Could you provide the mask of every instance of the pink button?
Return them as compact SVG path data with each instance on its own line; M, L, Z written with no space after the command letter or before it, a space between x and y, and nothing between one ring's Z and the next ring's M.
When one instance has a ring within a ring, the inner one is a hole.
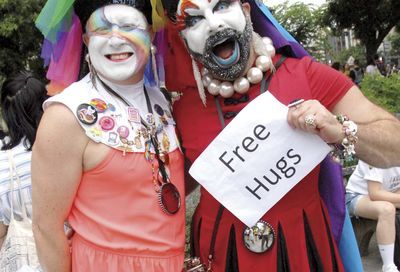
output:
M115 121L111 117L107 116L102 116L99 121L99 125L101 126L102 130L107 131L108 131L113 129L115 125Z

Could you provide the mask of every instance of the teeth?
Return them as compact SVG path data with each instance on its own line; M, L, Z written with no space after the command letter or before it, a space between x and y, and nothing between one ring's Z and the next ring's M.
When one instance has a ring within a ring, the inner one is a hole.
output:
M116 54L110 55L110 59L113 60L121 60L129 58L130 54L126 53L121 53L123 54Z
M218 45L223 43L228 40L228 38L224 38L226 39L223 39L219 41L214 44L214 47Z

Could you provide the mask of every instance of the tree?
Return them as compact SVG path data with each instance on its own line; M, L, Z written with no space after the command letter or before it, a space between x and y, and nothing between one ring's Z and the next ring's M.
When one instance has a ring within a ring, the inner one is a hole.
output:
M290 5L287 0L283 4L279 4L271 10L278 22L313 56L318 59L323 59L326 51L327 51L329 46L326 37L326 29L324 29L321 23L321 19L324 13L324 8L318 8L314 5L310 4L306 4L299 2Z
M395 32L393 35L388 38L391 43L391 49L390 54L393 56L400 56L400 34L399 32Z
M40 75L44 75L43 63L40 58L40 53L41 43L43 38L41 34L35 27L34 22L46 0L0 0L0 84L4 78L23 69L29 69Z
M353 29L356 36L366 48L366 56L367 60L372 58L376 53L379 46L391 29L399 23L400 19L400 0L359 0L355 1L343 0L328 0L328 7L324 19L324 24L330 27L330 28L338 33L345 29Z

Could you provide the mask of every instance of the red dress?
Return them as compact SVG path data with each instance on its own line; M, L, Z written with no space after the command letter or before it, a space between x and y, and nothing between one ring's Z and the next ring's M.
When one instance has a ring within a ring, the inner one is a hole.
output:
M272 225L276 233L276 239L271 249L263 253L252 253L245 247L242 238L245 225L228 211L224 209L217 232L214 252L213 271L320 271L344 271L340 257L329 226L329 215L318 191L319 165L290 191L271 209L262 218ZM176 69L168 68L168 64L173 63L177 58L182 66L189 61L180 54L186 54L183 48L178 47L172 52L167 60L166 72L173 70L173 74L167 74L167 87L171 90L181 91L183 95L174 105L174 117L181 135L182 145L189 161L194 162L201 153L222 129L219 119L214 99L211 95L207 95L207 107L203 106L194 83L191 69L181 69L178 79L176 75ZM293 100L298 98L319 100L324 106L331 110L353 85L351 81L340 73L325 65L312 61L308 56L300 60L289 58L281 66L272 78L268 90L281 102L287 105ZM210 242L218 209L220 205L207 191L202 188L200 201L193 218L193 246L194 254L201 257L202 261L206 264L210 248ZM225 100L219 97L223 113L238 112L249 102L241 103L233 102L229 99ZM260 85L251 86L248 94L250 101L260 94ZM226 124L232 119L226 119ZM276 56L274 62L278 61Z

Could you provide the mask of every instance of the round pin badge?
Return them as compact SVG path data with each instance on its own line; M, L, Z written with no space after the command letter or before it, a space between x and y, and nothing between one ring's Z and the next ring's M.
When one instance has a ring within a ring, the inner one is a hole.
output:
M97 114L96 108L89 104L85 103L79 105L76 111L76 115L77 115L79 121L85 124L90 125L96 123L98 116L98 112Z
M93 98L92 100L91 98L90 105L91 105L95 107L98 112L98 113L102 113L107 110L108 107L106 102L101 99L97 98Z
M162 116L164 115L164 111L160 105L158 104L154 104L154 110L156 111L158 115Z
M129 128L126 126L120 126L119 128L118 126L117 132L121 138L127 138L129 134Z
M145 119L146 121L149 125L153 125L155 123L154 116L152 113L148 113L145 115Z
M243 232L243 241L246 248L250 251L256 253L263 253L272 248L275 238L275 232L272 226L267 222L260 219L254 226L250 227L246 227Z
M99 123L99 124L103 131L109 131L113 129L115 125L115 122L113 118L109 116L104 116L100 118Z

